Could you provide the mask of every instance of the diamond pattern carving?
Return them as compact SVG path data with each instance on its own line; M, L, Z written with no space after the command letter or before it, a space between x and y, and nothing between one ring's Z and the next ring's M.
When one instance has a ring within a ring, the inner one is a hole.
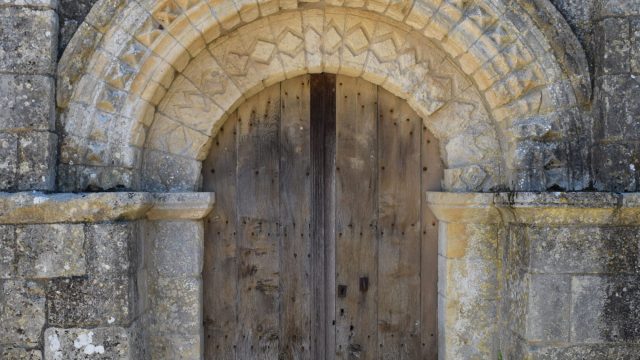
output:
M286 28L278 37L277 41L279 50L289 56L294 57L303 49L304 41L303 37L295 33L292 29Z
M164 27L169 27L174 20L179 16L180 16L181 12L178 6L171 0L167 0L159 6L157 11L155 11L153 15Z
M332 53L336 51L339 47L343 38L336 28L335 25L331 25L324 35L323 43L323 47L324 51L328 53Z
M212 95L217 95L225 93L227 85L227 80L223 73L216 71L204 73L201 82L203 90Z
M350 50L353 55L356 56L366 51L369 46L369 38L366 33L364 28L362 26L358 25L347 32L345 43L346 47Z
M276 47L272 42L262 40L258 40L255 44L253 50L250 55L252 60L256 61L256 62L268 65L273 57Z

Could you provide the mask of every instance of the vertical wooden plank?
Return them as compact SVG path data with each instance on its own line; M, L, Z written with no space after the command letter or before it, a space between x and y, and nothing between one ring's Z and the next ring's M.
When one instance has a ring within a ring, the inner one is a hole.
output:
M377 285L377 246L376 237L377 198L377 86L360 79L338 75L336 91L336 277L337 288L336 309L336 357L340 359L375 359L377 354L377 309L376 305Z
M237 112L229 117L213 142L209 157L203 164L203 190L216 192L216 208L206 220L204 265L203 272L204 294L205 359L235 360L235 348L237 317L236 305L237 285L236 229L236 136Z
M277 359L279 348L279 240L278 236L279 200L279 163L280 83L264 90L241 106L238 111L237 172L238 246L239 257L238 282L238 326L237 359Z
M421 151L422 171L421 212L422 216L421 227L422 245L421 268L421 291L422 327L421 331L422 341L422 359L429 360L434 360L438 359L437 308L438 248L438 232L437 219L426 204L426 191L440 191L444 168L439 151L439 142L423 124L422 127Z
M380 349L379 359L418 359L421 353L420 269L421 240L420 231L421 182L420 143L421 121L405 102L380 88L378 97L379 107L379 152L379 167L378 182L379 186L378 221L379 241L378 298L378 338Z
M312 222L311 229L311 255L312 291L312 349L311 353L313 359L332 359L335 351L335 301L333 292L335 287L335 230L334 225L335 207L334 203L335 133L335 76L328 74L311 75L311 87L312 91L311 100L311 172L312 176L311 187L312 204L311 211Z
M310 268L310 230L311 219L310 206L311 202L310 193L311 177L310 170L310 87L308 75L284 81L281 90L280 169L280 219L282 232L280 257L281 287L281 300L280 359L310 359L310 313L311 309Z

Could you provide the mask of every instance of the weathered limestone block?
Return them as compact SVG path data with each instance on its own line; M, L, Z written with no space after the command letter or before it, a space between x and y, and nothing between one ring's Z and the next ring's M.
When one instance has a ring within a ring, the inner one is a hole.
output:
M594 130L594 134L598 138L609 140L636 140L640 138L640 122L637 121L637 117L640 112L640 81L632 75L618 75L604 76L598 79L596 83L597 88L596 90L595 103L600 122L596 122Z
M162 276L197 276L202 273L204 245L203 246L204 232L202 221L163 221L161 222L146 222L146 229L145 237L146 245L146 252L149 253L149 263L145 266Z
M631 43L631 47L630 54L631 58L630 61L631 71L636 74L640 74L640 19L636 18L630 20Z
M605 143L594 146L593 163L594 161L594 185L596 189L622 192L635 191L638 187L638 182L637 175L640 168L640 158L636 155L640 153L637 145L632 143Z
M9 7L0 9L0 72L36 74L45 74L52 75L55 71L57 39L57 16L54 10L37 10L26 7Z
M8 279L14 277L16 272L15 259L16 244L15 239L15 230L14 226L6 225L2 225L0 228L0 279Z
M3 306L0 306L0 344L5 344L17 346L30 347L30 348L39 346L42 332L45 321L45 292L44 288L40 283L33 281L27 281L9 280L4 282L1 286L0 298L3 299Z
M18 138L16 134L0 133L0 189L6 190L13 189L16 183L16 174L18 162Z
M193 191L198 188L201 181L201 163L197 161L162 152L149 150L145 152L141 180L141 188L150 191Z
M559 275L534 274L530 276L528 310L526 328L526 335L525 339L531 342L569 342L570 338L571 281L571 276Z
M17 186L18 190L53 190L55 187L55 169L57 149L57 135L49 132L30 132L19 135L18 153Z
M638 257L640 253L640 229L633 227L540 227L531 227L526 230L526 235L531 243L530 260L530 270L535 273L635 273L639 270Z
M596 28L596 42L599 46L596 50L595 64L597 73L601 75L629 73L630 69L630 37L629 39L630 29L629 20L625 18L607 18L600 21Z
M637 275L601 276L575 276L572 283L571 324L571 335L573 340L577 342L618 342L637 343L640 338L640 280Z
M56 9L59 0L4 0L3 3L4 4L12 6L19 6L40 7L47 8Z
M5 348L0 354L0 359L7 360L42 360L42 354L41 350L27 350L20 348Z
M53 224L49 225L29 225L16 228L17 258L17 270L18 276L26 278L48 278L78 276L86 274L85 245L84 229L82 225L60 224Z
M202 287L202 282L200 278L186 277L170 277L156 276L150 275L148 281L149 315L146 326L150 334L155 335L190 335L199 334L202 323L202 311L201 307Z
M634 15L640 15L640 5L637 1L629 0L601 0L601 3L598 9L599 11L598 16L603 17L629 16Z
M54 130L55 113L54 88L54 82L52 78L47 76L33 75L0 75L0 101L3 105L2 113L0 111L0 130L8 129L17 130L44 130L42 131Z
M90 276L117 274L123 275L131 273L136 266L134 262L136 258L135 251L136 253L135 223L129 222L130 223L99 224L87 225L86 229L87 249L87 269Z
M47 291L47 302L48 324L61 327L77 326L88 327L114 325L128 325L131 320L132 295L134 285L128 275L105 275L86 278L56 279L51 282Z
M180 336L182 335L168 335L166 336L151 336L149 340L149 352L152 359L196 359L201 358L202 336L200 335Z
M119 327L106 327L102 328L86 329L73 328L69 329L49 328L45 331L44 338L45 343L44 350L45 360L51 360L63 359L68 360L90 359L113 360L121 360L130 359L129 354L129 339L127 331L123 328Z

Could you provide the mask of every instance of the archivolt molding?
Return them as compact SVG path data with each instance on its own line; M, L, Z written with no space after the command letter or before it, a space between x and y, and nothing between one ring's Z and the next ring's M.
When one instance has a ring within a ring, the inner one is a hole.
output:
M425 118L426 124L440 138L447 167L445 185L448 190L486 190L504 186L518 187L513 182L519 169L531 166L520 145L540 141L556 128L562 112L578 106L572 78L561 69L542 33L522 16L513 24L510 9L498 1L429 0L386 3L380 0L339 2L254 1L149 0L128 2L105 27L82 25L88 39L98 39L99 46L92 52L85 49L88 65L80 74L70 57L83 50L77 36L61 62L59 73L59 105L65 109L62 119L65 133L61 149L61 174L88 178L75 185L81 188L92 181L104 188L115 185L156 190L191 190L198 187L199 162L205 155L211 138L228 113L247 97L268 85L307 72L331 72L366 78L405 99ZM554 161L553 146L541 166ZM140 172L144 181L135 183Z

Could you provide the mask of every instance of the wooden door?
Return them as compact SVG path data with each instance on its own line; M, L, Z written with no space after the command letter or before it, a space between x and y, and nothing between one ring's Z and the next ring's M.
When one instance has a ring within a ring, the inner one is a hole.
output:
M204 190L216 192L216 207L206 222L204 293L205 359L436 359L437 239L435 219L425 206L425 190L438 190L442 172L437 142L406 103L383 89L361 79L321 74L303 76L271 86L250 99L232 114L214 141L210 155L203 165Z

